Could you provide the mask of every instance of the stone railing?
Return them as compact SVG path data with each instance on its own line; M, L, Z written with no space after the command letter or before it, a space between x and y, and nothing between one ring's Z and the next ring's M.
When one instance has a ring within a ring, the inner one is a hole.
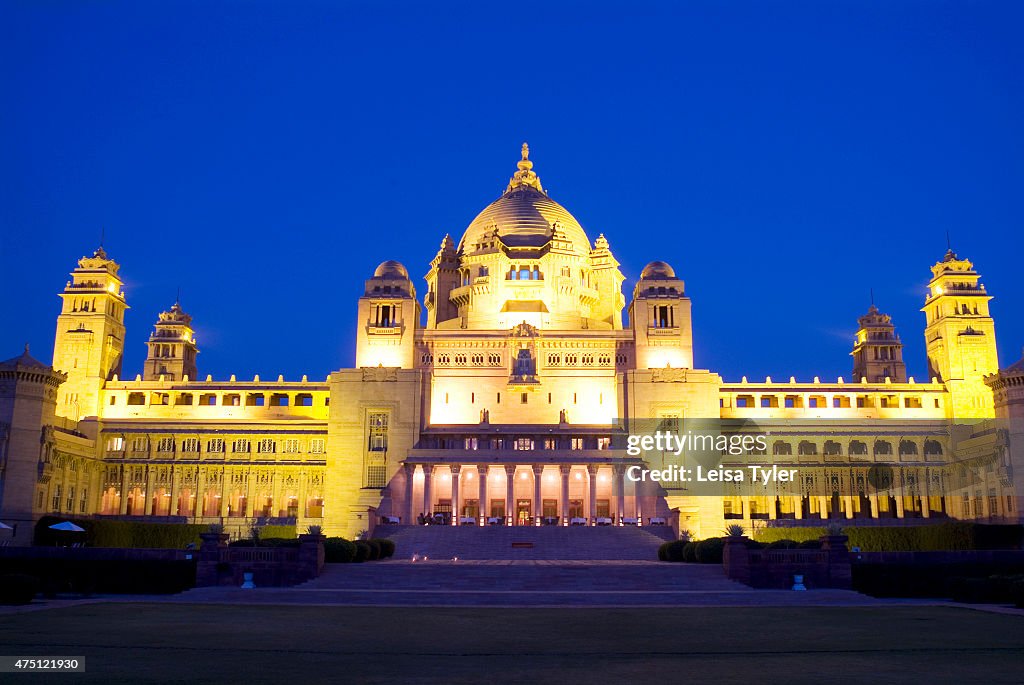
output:
M851 559L846 545L847 537L842 535L826 536L821 537L822 549L752 549L748 547L749 539L745 537L726 537L723 553L723 566L728 578L754 587L787 589L793 587L795 575L802 575L807 588L838 588L849 589L851 585Z
M251 573L253 583L257 586L287 586L296 585L320 576L324 563L324 535L299 534L297 547L228 547L228 534L206 533L200 535L202 542L198 555L196 586L241 586L247 573Z

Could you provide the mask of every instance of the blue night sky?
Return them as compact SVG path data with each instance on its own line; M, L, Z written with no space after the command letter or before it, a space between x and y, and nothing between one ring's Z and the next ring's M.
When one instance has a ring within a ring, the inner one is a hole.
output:
M504 3L491 11L473 3L213 2L6 2L0 6L0 260L6 287L0 302L0 358L15 356L28 340L36 357L50 361L59 293L78 258L94 249L105 226L107 251L121 263L130 307L124 376L139 374L153 322L181 286L183 307L196 318L200 374L323 379L333 369L353 364L357 297L378 262L395 258L408 266L422 297L427 266L446 232L457 239L475 215L502 192L526 139L545 189L579 219L592 240L604 232L626 275L627 301L643 264L659 258L673 264L692 297L696 363L729 379L850 376L852 336L873 288L878 306L892 315L905 342L909 374L925 376L922 302L930 266L945 253L947 230L958 253L974 261L992 295L1002 366L1018 359L1024 339L1024 280L1021 276L1024 172L1024 5L1016 2L690 2L671 7L638 3Z

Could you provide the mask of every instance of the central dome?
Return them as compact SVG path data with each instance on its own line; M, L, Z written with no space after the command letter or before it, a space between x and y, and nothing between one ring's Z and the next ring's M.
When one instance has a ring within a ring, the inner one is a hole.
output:
M461 255L476 252L478 244L486 243L495 230L504 245L515 248L541 248L549 242L556 227L572 243L574 252L582 256L589 255L591 248L590 241L580 224L570 212L549 197L543 189L528 157L529 147L524 143L522 151L522 159L506 190L501 197L486 207L471 223L462 237L458 250Z

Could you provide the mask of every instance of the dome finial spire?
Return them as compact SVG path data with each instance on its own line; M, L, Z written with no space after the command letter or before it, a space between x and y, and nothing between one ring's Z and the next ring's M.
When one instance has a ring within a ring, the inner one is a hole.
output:
M539 178L536 173L532 171L533 166L533 162L529 160L529 148L528 143L524 142L521 148L521 159L517 165L518 171L512 177L506 192L509 192L527 185L543 193L544 191L540 183Z

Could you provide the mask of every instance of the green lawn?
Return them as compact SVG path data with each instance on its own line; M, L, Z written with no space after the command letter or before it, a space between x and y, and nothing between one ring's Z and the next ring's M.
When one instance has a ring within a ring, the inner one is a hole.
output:
M819 608L559 609L399 608L110 603L0 616L0 654L85 655L87 674L17 677L30 682L349 683L556 683L696 682L1018 683L1024 680L1024 617L945 607Z

